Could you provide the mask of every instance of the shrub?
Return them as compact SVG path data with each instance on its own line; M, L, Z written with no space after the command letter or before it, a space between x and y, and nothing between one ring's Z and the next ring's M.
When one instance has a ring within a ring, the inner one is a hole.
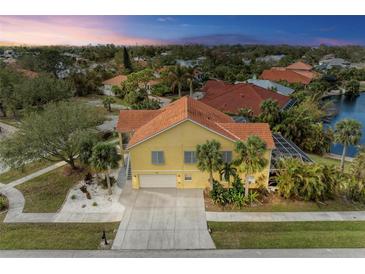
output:
M0 195L0 211L5 210L7 207L7 199L3 196Z
M333 166L317 164L312 164L304 163L297 159L285 159L281 161L276 179L278 186L279 193L285 198L289 198L300 199L308 201L322 201L329 198L333 198L339 195L343 192L344 188L343 181L344 183L344 176Z
M77 197L74 193L71 197L72 200L75 200Z
M106 177L104 178L99 182L101 185L103 189L107 189L108 187ZM110 177L109 175L111 188L116 182L116 179L114 177Z
M97 206L98 205L97 202L93 202L92 205L93 206Z
M210 190L210 195L214 203L224 206L228 203L227 198L228 198L227 191L218 181L214 180L213 181L213 186L211 192Z
M171 90L166 84L161 83L154 85L152 88L152 89L151 93L156 96L164 96L166 94L171 92Z
M258 201L259 192L250 190L248 197L245 197L244 187L240 178L237 175L234 180L231 188L224 188L221 183L213 179L213 187L210 193L210 197L212 198L213 202L221 206L232 205L237 208L241 208L250 204L250 205Z

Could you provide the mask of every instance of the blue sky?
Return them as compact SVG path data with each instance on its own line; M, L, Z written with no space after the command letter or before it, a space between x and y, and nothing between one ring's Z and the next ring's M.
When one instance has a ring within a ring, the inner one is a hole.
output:
M35 44L73 44L78 45L91 43L142 44L177 43L199 42L208 44L227 43L247 43L309 45L317 45L322 44L335 45L356 44L365 45L364 29L365 23L365 16L0 16L0 41Z

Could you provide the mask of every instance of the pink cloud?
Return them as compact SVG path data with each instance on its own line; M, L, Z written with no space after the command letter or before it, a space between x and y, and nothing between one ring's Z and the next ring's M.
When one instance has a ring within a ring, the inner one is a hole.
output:
M75 45L100 44L105 44L112 43L118 45L136 45L134 44L144 45L161 44L161 41L146 38L126 36L115 32L106 27L101 17L96 17L80 16L76 17L64 16L45 17L25 16L0 16L0 40L26 44L41 45L58 45L62 44Z
M331 46L341 46L352 45L356 44L355 42L332 38L317 38L315 42L317 44L323 44Z

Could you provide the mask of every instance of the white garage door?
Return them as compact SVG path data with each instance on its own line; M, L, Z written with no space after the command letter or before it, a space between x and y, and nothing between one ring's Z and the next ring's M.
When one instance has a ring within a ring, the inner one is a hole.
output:
M140 187L143 188L176 188L176 175L141 175L139 176L140 180Z

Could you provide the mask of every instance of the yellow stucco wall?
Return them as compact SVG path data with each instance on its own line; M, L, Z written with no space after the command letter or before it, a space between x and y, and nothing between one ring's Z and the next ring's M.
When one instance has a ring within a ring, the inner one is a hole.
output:
M202 144L209 140L216 140L221 143L221 151L233 151L233 160L235 157L234 147L235 143L228 139L210 131L190 121L186 121L158 135L135 146L130 149L130 155L132 171L132 183L134 188L139 188L139 175L148 174L175 174L177 177L177 188L204 188L209 187L208 177L208 173L200 171L195 164L184 164L184 151L195 151L198 144ZM165 163L161 165L156 165L152 164L151 155L151 151L164 151ZM266 187L268 183L269 164L262 173L254 175L256 179L261 177L261 181ZM192 176L192 181L184 181L185 173ZM219 180L219 173L213 175L215 179ZM271 156L271 151L267 151L268 161ZM246 178L241 173L242 178ZM254 184L252 187L256 187Z

